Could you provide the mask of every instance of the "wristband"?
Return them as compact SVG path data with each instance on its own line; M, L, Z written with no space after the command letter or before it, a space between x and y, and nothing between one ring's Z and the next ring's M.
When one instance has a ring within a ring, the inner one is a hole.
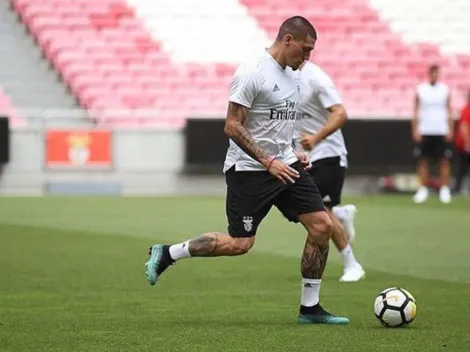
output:
M277 158L273 157L268 165L267 170L268 172L270 168L273 162L273 161Z

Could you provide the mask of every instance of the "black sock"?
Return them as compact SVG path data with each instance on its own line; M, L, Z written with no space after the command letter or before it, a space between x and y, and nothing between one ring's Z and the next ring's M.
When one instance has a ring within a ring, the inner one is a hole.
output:
M160 261L160 263L157 269L157 274L159 275L164 271L171 265L175 262L170 256L169 247L170 246L166 245L162 248L163 254L162 252L162 257Z
M175 262L176 261L172 259L169 250L170 246L168 245L164 245L162 249L163 249L163 255L162 260L167 261L171 262L169 263L171 264Z
M313 306L305 306L301 305L300 308L300 314L310 315L319 314L323 312L323 310L320 305L321 304L317 304Z

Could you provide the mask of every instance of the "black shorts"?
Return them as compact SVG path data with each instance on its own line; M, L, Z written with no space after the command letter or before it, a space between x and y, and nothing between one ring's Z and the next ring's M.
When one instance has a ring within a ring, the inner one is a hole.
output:
M450 159L452 156L452 149L450 143L446 142L445 136L439 135L423 135L421 143L415 147L414 152L414 156L419 157L437 159L444 159L442 158Z
M326 211L318 189L313 180L300 163L296 162L290 166L299 172L300 176L293 185L289 183L285 185L279 180L266 171L236 171L234 166L225 173L227 186L226 211L228 222L228 233L233 237L255 237L258 227L273 205L277 207L289 221L298 222L298 216L305 213Z
M309 172L318 188L324 203L326 207L331 208L341 203L341 198L344 181L345 180L346 168L340 165L340 156L336 157L333 157L321 159L314 162Z

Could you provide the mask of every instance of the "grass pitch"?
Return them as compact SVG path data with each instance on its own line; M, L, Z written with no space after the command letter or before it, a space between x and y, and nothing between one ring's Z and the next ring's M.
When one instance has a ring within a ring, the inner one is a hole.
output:
M409 197L366 197L345 199L358 206L356 256L367 270L367 280L349 284L337 282L341 272L341 259L332 246L322 290L322 304L331 312L348 316L352 320L349 326L299 326L296 321L300 296L299 260L304 239L302 226L287 223L275 209L261 225L254 250L244 257L183 260L163 274L158 286L150 287L146 282L143 265L147 258L147 245L158 242L176 242L206 231L225 231L224 198L60 198L0 198L0 351L153 351L407 351L470 351L470 258L470 199L456 199L451 205L443 205L434 200L422 205L413 205ZM373 313L374 298L381 290L396 285L408 289L417 299L418 317L410 327L399 329L381 328Z

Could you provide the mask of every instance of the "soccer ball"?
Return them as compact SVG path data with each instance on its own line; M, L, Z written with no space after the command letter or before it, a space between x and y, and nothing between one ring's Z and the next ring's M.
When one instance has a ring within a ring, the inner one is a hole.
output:
M395 287L391 288L388 288L382 291L377 297L374 304L374 311L376 316L385 327L399 327L408 325L415 319L417 312L417 308L416 301L412 295L406 290L402 288Z

